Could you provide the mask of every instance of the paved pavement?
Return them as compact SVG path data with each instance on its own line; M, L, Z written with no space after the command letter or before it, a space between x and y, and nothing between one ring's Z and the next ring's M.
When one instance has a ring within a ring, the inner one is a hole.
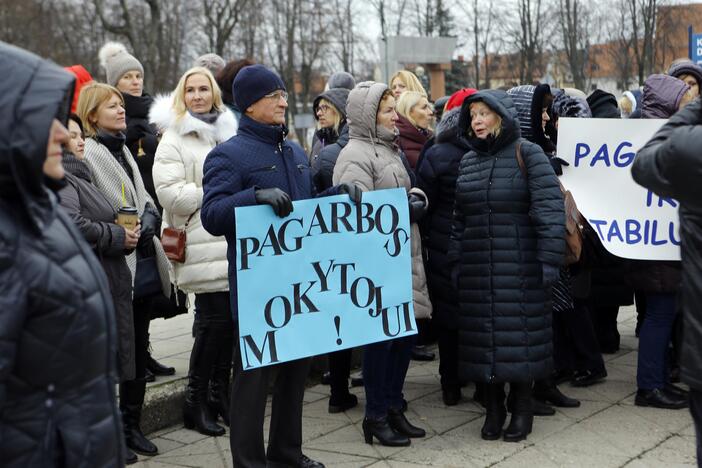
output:
M427 429L428 437L413 440L411 447L393 448L364 444L362 439L363 389L352 389L360 401L359 406L345 413L333 415L327 413L328 387L317 385L308 389L305 395L303 430L305 454L332 467L407 467L428 466L457 467L609 467L695 467L694 432L688 410L659 410L634 406L637 341L633 334L634 320L633 310L629 309L620 314L620 330L622 334L622 351L606 357L609 376L605 382L585 389L573 388L566 384L560 388L567 394L582 401L581 408L558 410L555 416L535 419L533 434L523 443L487 442L482 440L479 433L483 420L483 409L471 400L472 387L464 388L464 401L456 407L444 407L441 398L437 363L412 363L405 387L405 395L409 402L408 416L411 421ZM178 425L151 434L161 453L134 466L155 468L178 467L232 467L228 437L207 437ZM157 320L153 328L154 354L165 362L177 365L180 375L186 370L190 343L189 330L191 315L165 322Z

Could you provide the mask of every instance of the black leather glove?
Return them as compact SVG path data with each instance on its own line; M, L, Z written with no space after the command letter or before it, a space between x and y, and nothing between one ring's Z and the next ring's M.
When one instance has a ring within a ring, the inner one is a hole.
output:
M554 169L555 174L559 176L563 174L563 166L567 166L571 165L568 162L561 158L556 156L552 156L549 160L553 169Z
M362 197L363 191L359 187L354 184L344 183L338 184L338 194L348 194L350 198L354 203L359 204L362 202Z
M257 189L255 192L255 199L258 204L267 204L271 206L275 214L280 217L283 218L289 215L293 210L292 200L288 194L279 188L269 188L267 189Z
M155 250L153 242L154 237L160 238L161 218L155 207L149 203L147 203L140 219L141 226L140 231L140 235L137 246L137 249L142 257L149 257L155 255Z
M427 204L425 199L418 195L411 192L408 196L409 211L410 219L410 223L418 222L423 218L427 211Z

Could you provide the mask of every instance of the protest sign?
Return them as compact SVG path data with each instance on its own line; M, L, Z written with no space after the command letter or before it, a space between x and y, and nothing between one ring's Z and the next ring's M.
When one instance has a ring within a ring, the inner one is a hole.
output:
M561 183L571 191L581 212L596 232L609 252L623 258L646 260L680 260L680 243L678 213L678 203L673 199L661 197L635 183L630 172L638 149L644 145L667 120L657 119L585 119L561 118L559 124L557 155L569 162L570 166L564 168Z
M393 189L365 193L359 209L347 195L320 198L295 202L293 211L286 219L275 216L270 206L243 207L236 210L237 283L238 299L239 337L242 365L245 370L396 338L416 333L412 297L411 244L406 190Z

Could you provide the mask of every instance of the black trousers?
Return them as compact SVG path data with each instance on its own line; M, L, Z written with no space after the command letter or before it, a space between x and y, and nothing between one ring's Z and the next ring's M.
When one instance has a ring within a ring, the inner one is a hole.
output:
M595 333L599 343L601 351L612 353L619 349L620 341L620 335L618 331L617 319L619 310L619 306L602 306L598 307L593 307L590 309L593 322L595 329Z
M575 310L553 313L554 362L556 371L598 371L603 370L605 366L586 301L574 299Z
M696 434L696 445L697 461L698 467L702 468L702 391L690 388L690 409L694 422Z
M236 343L235 348L236 355L234 361L235 375L232 386L230 409L230 441L233 463L235 467L257 468L298 466L302 453L302 411L305 382L312 362L309 358L243 371L241 357ZM269 387L269 379L274 376L272 409L267 452L264 446L263 431L264 417ZM238 328L234 336L238 338Z
M343 397L348 394L350 371L351 367L352 353L353 348L351 348L328 354L330 377L330 386L332 398L337 397Z
M458 376L458 330L439 326L438 331L439 363L439 369L442 389L453 388L461 387Z

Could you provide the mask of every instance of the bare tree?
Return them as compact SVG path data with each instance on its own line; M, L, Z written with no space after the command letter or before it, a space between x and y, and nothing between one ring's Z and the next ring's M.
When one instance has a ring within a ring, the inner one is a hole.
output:
M342 69L353 74L354 66L354 57L356 32L354 26L353 4L353 0L334 0L333 13L333 18L331 27L333 34L338 40L338 46L334 48L334 54L341 64Z
M537 71L541 69L542 61L543 48L542 25L543 21L542 0L517 0L517 7L518 7L516 27L512 27L511 34L514 38L518 46L519 62L519 82L524 83L531 82Z
M613 8L620 14L611 16L608 22L607 29L610 33L607 51L614 65L616 72L617 85L619 89L628 89L633 83L632 79L634 66L633 49L633 44L634 40L631 33L631 23L628 17L628 11L625 4L628 0L619 0L618 4Z
M180 63L183 50L185 34L184 22L186 18L184 1L144 0L122 0L108 5L105 0L93 0L96 12L104 29L112 34L126 39L137 57L145 68L145 88L150 89L169 89L174 86L180 73Z
M658 0L626 0L627 4L632 28L632 45L639 81L639 85L643 85L645 78L653 72L654 58L655 54L654 43L654 38L656 21L658 6Z
M590 30L593 26L591 21L592 15L585 3L580 0L558 0L558 15L564 52L573 80L574 86L579 89L586 89L588 76L587 69L589 64Z
M225 48L241 18L243 10L249 7L249 0L201 0L203 16L202 26L204 34L207 38L209 43L209 51L213 52L221 56L225 55Z

